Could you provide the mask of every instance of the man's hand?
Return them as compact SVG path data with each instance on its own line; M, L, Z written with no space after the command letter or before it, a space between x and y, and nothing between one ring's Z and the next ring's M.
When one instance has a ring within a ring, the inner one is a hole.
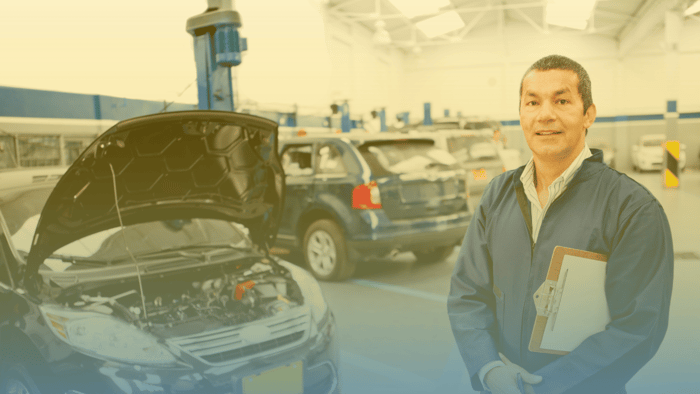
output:
M534 394L534 390L531 385L540 383L543 377L531 374L521 367L509 361L503 354L499 353L501 360L507 365L494 368L485 375L484 380L490 391L494 394L522 394L517 383L517 375L520 373L523 383L525 394Z

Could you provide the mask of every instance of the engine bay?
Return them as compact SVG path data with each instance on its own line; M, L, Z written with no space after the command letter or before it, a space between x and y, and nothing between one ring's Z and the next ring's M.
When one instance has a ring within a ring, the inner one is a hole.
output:
M140 296L139 283L135 278L117 283L106 283L100 286L84 286L67 289L55 300L61 304L77 310L90 311L112 315L147 330L160 331L164 337L188 334L195 330L213 329L219 327L237 325L277 315L302 305L304 301L300 289L287 270L265 258L252 262L234 262L180 270L163 274L143 276L143 301Z

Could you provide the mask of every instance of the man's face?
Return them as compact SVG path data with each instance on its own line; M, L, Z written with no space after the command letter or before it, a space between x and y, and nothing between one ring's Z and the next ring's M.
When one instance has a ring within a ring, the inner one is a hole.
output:
M520 103L520 122L527 142L535 158L549 161L553 160L565 161L578 155L583 148L585 141L585 130L592 125L596 113L595 106L591 105L584 115L583 110L583 102L578 90L578 77L573 71L555 69L543 71L535 70L531 72L524 78Z

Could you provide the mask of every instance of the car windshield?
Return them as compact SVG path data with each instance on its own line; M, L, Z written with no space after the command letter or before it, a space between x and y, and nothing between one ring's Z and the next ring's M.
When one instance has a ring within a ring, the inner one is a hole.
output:
M658 147L662 145L663 144L663 140L661 139L651 139L647 140L644 140L643 142L643 146L648 147Z
M496 123L495 122L487 121L467 121L464 125L464 129L471 130L494 129L500 129Z
M464 134L466 135L461 135L451 136L447 138L447 144L448 150L459 162L466 162L485 161L498 160L498 154L497 149L492 140L485 136Z
M200 249L204 252L213 249L238 249L251 250L252 244L247 235L247 229L238 223L214 219L183 219L181 220L155 221L125 226L123 234L120 228L113 228L89 235L62 247L44 262L45 267L54 271L75 270L113 264L131 263L129 254L124 245L125 239L132 254L138 257L143 257L169 251L187 250L188 255L193 255L192 249ZM24 257L28 254L41 211L51 191L50 187L11 193L0 197L0 209L7 225L11 241L19 253Z
M358 148L375 175L400 174L422 171L436 168L457 169L458 165L456 160L449 153L435 147L433 140L387 140L367 142Z

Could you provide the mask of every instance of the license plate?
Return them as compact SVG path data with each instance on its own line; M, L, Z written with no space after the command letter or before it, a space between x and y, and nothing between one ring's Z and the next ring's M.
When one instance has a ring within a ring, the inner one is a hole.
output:
M298 361L288 365L279 367L265 371L257 375L253 375L243 378L242 383L242 388L243 394L303 394L303 361Z
M472 170L474 180L487 180L488 178L488 176L485 169L483 168L479 169L476 169Z

